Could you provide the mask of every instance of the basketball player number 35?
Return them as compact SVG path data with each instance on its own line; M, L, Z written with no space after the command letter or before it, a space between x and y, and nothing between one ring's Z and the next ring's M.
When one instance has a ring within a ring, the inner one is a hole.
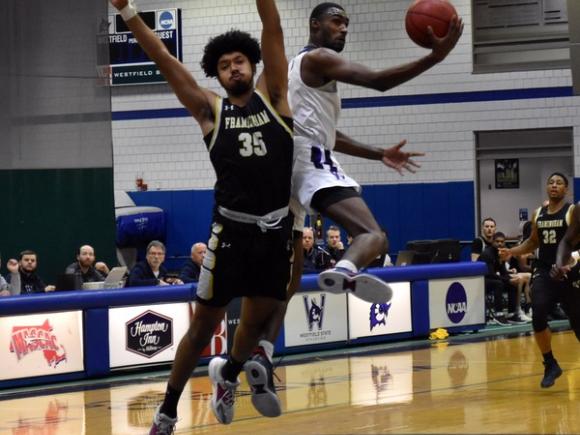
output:
M267 152L266 146L262 138L262 134L259 130L251 134L247 132L240 133L237 139L241 142L241 147L239 151L242 157L249 157L254 154L257 156L265 156Z

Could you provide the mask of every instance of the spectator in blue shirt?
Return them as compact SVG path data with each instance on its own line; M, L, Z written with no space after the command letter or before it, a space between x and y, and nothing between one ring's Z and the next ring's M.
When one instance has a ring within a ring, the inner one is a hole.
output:
M163 286L175 284L183 284L182 280L175 278L171 278L167 276L167 269L162 265L165 260L166 249L164 244L159 241L151 241L147 247L146 252L146 260L137 263L131 271L127 283L127 287L159 286Z

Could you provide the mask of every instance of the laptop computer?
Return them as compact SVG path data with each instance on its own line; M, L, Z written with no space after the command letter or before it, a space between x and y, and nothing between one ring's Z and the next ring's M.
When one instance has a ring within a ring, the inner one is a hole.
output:
M109 289L122 288L124 285L124 278L127 272L127 267L123 266L113 267L110 271L105 280L106 281L94 282L88 282L83 284L82 287L83 290L90 290Z
M413 264L414 252L409 250L402 250L398 252L398 253L395 266L407 266Z
M104 282L104 289L117 288L122 288L124 285L124 279L127 272L127 266L118 266L111 269Z

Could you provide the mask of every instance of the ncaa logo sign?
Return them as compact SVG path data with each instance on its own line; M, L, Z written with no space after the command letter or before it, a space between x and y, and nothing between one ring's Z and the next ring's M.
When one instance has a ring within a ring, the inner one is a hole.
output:
M171 29L174 27L174 16L172 12L170 11L164 11L159 14L159 25L162 29L166 30Z
M466 292L462 284L458 282L453 282L448 289L446 297L446 311L449 318L454 324L460 323L463 319L467 311L467 299Z

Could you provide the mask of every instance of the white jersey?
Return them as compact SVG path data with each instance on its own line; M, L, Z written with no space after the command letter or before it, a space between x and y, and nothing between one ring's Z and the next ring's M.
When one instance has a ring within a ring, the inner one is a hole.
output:
M360 191L358 183L345 174L332 152L336 139L336 125L339 117L341 102L338 94L336 80L317 88L310 87L303 82L301 75L301 63L307 51L303 51L290 61L288 74L289 102L293 114L294 124L294 163L292 181L293 194L309 213L313 213L310 203L315 192L324 188L338 186L353 187Z

